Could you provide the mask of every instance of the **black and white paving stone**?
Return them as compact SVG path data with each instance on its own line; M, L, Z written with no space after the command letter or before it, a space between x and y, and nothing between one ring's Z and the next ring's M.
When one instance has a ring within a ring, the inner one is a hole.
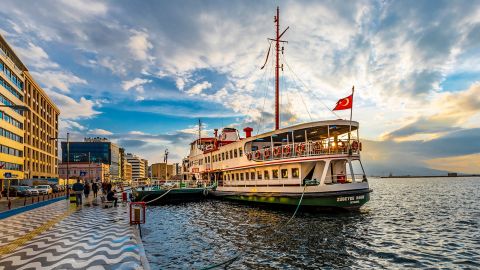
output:
M20 214L0 221L0 249L10 243L20 242L24 243L13 250L4 249L0 254L0 269L144 269L141 262L144 251L133 227L128 224L128 210L127 206L106 209L91 204L82 206L79 210L62 201L37 209ZM42 227L51 218L57 217L62 214L66 216L57 223L47 228L43 232ZM22 237L29 237L27 242ZM32 236L32 232L39 234Z

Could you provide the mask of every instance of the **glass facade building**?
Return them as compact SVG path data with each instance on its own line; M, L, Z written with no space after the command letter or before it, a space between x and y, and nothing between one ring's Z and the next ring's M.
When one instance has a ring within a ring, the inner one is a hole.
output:
M116 144L109 142L70 142L69 151L70 155L69 162L81 162L102 163L110 165L110 171L111 179L119 178L121 173L120 160L120 153L119 148ZM66 141L61 143L62 153L62 163L66 163L68 159L67 158L67 145Z

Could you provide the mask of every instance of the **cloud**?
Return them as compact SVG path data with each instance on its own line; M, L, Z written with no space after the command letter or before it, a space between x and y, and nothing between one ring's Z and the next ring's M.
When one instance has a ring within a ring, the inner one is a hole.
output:
M135 57L136 59L141 60L145 60L150 59L149 52L149 50L153 48L153 44L149 42L148 37L149 37L147 33L142 31L138 31L134 30L133 35L129 38L128 45L129 48L132 53Z
M87 81L78 77L67 71L53 71L50 70L46 71L38 72L32 71L31 73L37 81L38 80L46 89L55 89L59 90L64 93L70 93L70 86L77 84L87 84Z
M72 98L62 94L50 91L48 94L55 104L60 108L61 114L61 118L66 119L74 119L89 118L94 116L100 113L93 108L98 104L91 100L86 99L85 97L81 97L78 101Z
M208 89L212 87L212 84L207 81L203 81L203 82L196 84L190 88L190 89L186 91L187 94L192 95L198 95L202 93L202 91Z
M113 135L113 133L104 129L97 128L95 129L89 130L88 133L94 135L100 135L104 136Z
M17 47L16 50L20 56L22 60L28 62L32 66L39 69L52 68L57 68L60 66L56 63L52 62L49 58L48 54L40 47L30 42L29 42L27 47Z
M136 91L141 93L144 91L143 86L145 84L153 82L151 81L153 80L139 78L135 78L135 79L128 81L123 81L122 84L122 89L125 91L127 91L131 89L131 88L135 88Z
M404 139L414 135L425 134L429 134L435 136L439 133L441 133L458 130L470 119L480 112L480 83L472 85L469 89L460 92L452 93L447 92L438 94L431 102L436 111L434 114L419 117L412 122L396 130L384 135L383 138L387 140L396 139ZM477 121L476 125L480 128L480 122Z
M435 169L440 170L451 172L458 172L465 173L476 174L480 173L480 169L478 165L480 162L480 153L475 154L458 156L452 156L444 158L436 158L425 161L430 167Z

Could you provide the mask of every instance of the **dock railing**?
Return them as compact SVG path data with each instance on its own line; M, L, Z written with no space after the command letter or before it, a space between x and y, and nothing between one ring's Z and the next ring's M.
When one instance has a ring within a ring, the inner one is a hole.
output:
M278 145L272 148L268 147L254 151L247 152L247 158L251 160L260 161L278 160L290 158L330 155L343 155L351 153L353 155L359 154L361 149L361 144L358 140L352 139L349 144L347 140L338 140L337 142L317 141L311 141Z

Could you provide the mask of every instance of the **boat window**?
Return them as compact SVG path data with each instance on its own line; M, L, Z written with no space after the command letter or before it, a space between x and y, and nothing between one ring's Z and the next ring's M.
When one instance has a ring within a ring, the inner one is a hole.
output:
M207 158L208 157L203 158L205 159L205 163L208 163Z
M292 168L292 178L299 178L299 169L297 168Z
M225 160L225 153L222 153L222 160Z
M234 158L237 158L237 149L234 149Z
M236 179L237 181L240 180L239 177L239 173L236 173Z
M249 173L251 174L251 180L255 180L255 172L254 172Z
M234 151L230 150L230 158L233 158L233 152Z
M249 179L250 174L247 172L246 171L245 176L246 180L250 180Z
M227 150L226 155L226 160L230 159L229 158L229 155Z
M262 175L261 171L257 171L257 179L260 180L262 179Z
M242 157L243 153L241 146L238 150L239 152L239 157Z
M269 175L269 171L267 170L265 170L264 173L264 178L265 180L269 180L270 179Z
M240 180L244 180L244 173L242 173L244 172L240 173Z
M281 172L282 178L284 179L288 178L288 169L282 169Z
M272 171L272 178L274 179L278 179L279 178L278 175L278 171L279 170L275 169L273 170Z
M251 149L252 153L253 151L257 151L258 150L258 146L254 145L252 145Z
M228 173L226 176L227 180L230 180L230 175Z

